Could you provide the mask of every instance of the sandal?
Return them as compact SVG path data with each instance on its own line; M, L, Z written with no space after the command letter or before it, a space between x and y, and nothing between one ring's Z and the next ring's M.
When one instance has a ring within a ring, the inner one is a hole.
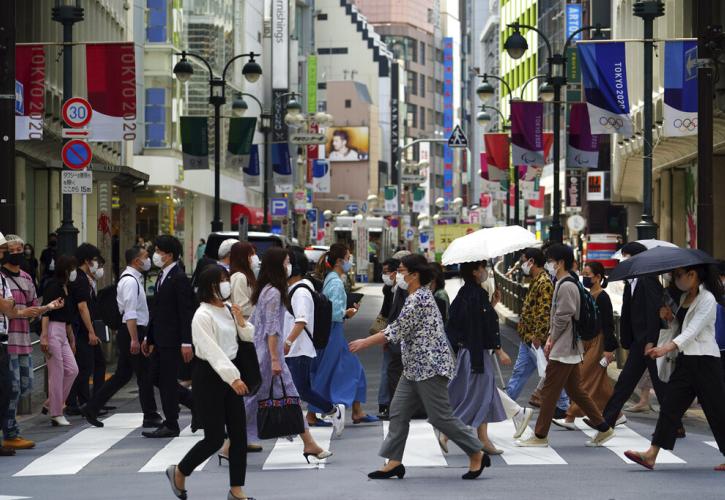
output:
M633 462L638 464L650 470L654 470L654 465L647 463L643 457L641 453L637 452L629 451L629 450L624 452L625 457L626 457Z
M353 418L353 424L367 423L371 423L378 422L379 418L374 416L368 415L367 414L362 417L358 418Z
M715 467L714 466L714 471L716 471L725 472L725 464L721 464Z

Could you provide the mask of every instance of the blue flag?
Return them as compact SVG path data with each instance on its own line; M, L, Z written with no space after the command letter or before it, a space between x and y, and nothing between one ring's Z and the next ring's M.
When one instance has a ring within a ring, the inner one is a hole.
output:
M696 135L698 131L698 92L697 69L697 41L665 41L664 84L665 88L663 116L663 131L665 136L681 136Z
M246 187L256 187L260 186L260 169L258 145L254 144L251 147L246 164L242 167L244 183Z
M582 69L582 75L592 134L608 134L617 133L628 137L633 134L632 122L629 116L630 109L628 95L625 50L625 42L606 42L602 43L577 43Z
M275 192L280 193L291 193L293 190L293 184L292 171L289 147L287 143L276 143L271 145L272 152L271 156L273 169L273 181Z

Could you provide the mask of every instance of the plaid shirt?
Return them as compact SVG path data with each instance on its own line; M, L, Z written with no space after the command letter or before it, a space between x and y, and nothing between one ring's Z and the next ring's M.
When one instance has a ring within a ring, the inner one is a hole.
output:
M15 302L15 309L19 310L38 305L38 300L36 290L31 277L25 272L21 270L18 276L11 275L4 267L2 271L4 275L6 285L10 290ZM32 350L30 332L30 320L26 318L15 318L9 320L7 329L8 339L8 354L15 354L22 355L31 354Z
M542 271L532 283L526 296L524 302L518 325L518 333L523 342L529 343L535 340L539 340L543 344L547 337L549 328L550 314L554 288L553 284L546 271Z

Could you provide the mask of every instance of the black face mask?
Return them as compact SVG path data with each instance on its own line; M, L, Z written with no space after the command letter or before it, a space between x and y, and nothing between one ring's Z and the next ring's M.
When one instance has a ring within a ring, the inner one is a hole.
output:
M12 254L6 254L4 260L8 264L15 266L20 266L25 262L25 258L24 254L20 253L16 253Z
M50 240L52 241L49 241L48 246L52 248L56 247L57 243L58 242L54 240Z

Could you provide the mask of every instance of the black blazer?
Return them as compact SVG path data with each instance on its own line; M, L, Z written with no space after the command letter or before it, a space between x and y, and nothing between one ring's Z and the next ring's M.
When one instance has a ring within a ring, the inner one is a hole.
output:
M182 343L192 345L191 328L191 322L194 314L193 299L193 293L190 281L183 270L177 264L169 273L155 293L152 303L148 335L149 342L160 347L180 347Z
M659 314L660 308L663 304L663 289L656 277L639 277L633 295L631 291L631 286L628 281L625 287L620 324L620 341L623 348L630 349L635 342L641 347L648 343L657 344L661 325Z

